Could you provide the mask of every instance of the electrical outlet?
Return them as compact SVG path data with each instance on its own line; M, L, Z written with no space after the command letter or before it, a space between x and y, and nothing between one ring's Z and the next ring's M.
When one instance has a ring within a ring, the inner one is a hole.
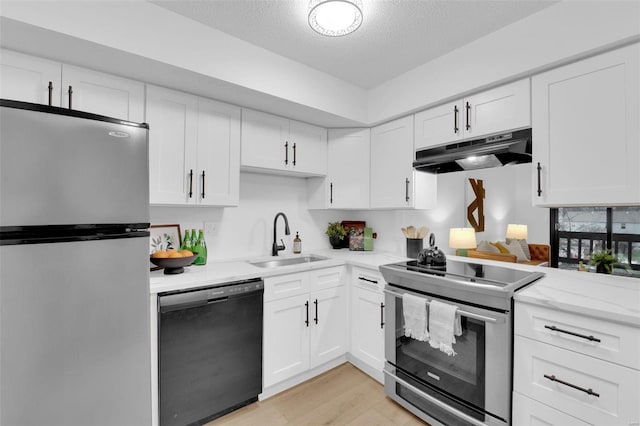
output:
M204 231L206 234L213 235L216 233L217 229L217 223L215 222L205 222L204 225Z

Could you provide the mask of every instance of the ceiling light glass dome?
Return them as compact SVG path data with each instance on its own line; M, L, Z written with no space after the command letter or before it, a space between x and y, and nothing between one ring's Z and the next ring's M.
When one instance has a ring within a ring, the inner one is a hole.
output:
M317 32L322 35L334 37L343 36L353 32L361 26L363 18L362 11L362 0L311 0L309 4L309 10L308 21L310 26Z

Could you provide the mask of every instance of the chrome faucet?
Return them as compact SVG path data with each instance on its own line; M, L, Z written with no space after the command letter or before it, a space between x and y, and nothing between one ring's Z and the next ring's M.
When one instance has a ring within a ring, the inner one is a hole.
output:
M282 212L278 212L274 218L273 235L272 256L277 256L279 251L284 250L285 246L283 241L281 238L281 245L278 245L276 241L277 236L276 231L277 220L279 216L282 216L285 222L285 234L290 236L290 231L287 216Z

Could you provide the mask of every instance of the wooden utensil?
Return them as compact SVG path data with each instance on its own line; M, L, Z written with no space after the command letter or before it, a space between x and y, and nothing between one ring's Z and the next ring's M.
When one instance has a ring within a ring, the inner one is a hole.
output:
M406 228L407 230L407 238L416 238L416 229L415 227L411 225Z
M429 232L429 228L425 226L423 226L419 228L418 233L418 238L423 239L427 234Z
M401 230L403 234L406 237L404 238L408 238L407 228L403 227L402 226Z

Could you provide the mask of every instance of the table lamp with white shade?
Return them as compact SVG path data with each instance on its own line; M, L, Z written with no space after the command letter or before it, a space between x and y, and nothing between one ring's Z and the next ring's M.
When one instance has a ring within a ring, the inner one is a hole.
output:
M456 255L467 256L467 250L470 249L476 248L477 246L475 231L473 228L451 228L449 238L449 246L456 249Z
M506 239L526 240L528 236L528 230L527 225L517 224L508 224L506 234Z

